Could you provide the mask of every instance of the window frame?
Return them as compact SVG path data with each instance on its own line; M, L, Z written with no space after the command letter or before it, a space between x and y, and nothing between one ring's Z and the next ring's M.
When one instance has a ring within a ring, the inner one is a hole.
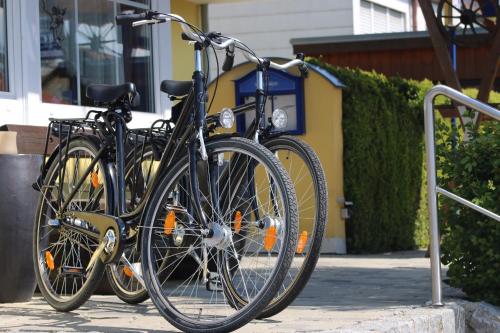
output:
M403 30L395 32L408 32L408 13L392 6L388 6L388 5L380 1L364 0L359 0L358 9L360 14L364 3L369 4L370 22L370 31L368 32L361 31L361 22L357 23L358 27L357 28L358 30L357 34L366 34L387 33L391 33L391 25L390 20L391 12L393 12L401 15L402 21ZM376 6L380 7L384 9L385 23L385 31L381 32L375 32L375 8Z
M20 56L20 52L19 48L14 48L14 32L16 24L14 19L14 4L12 0L5 0L6 10L5 12L6 16L5 20L6 28L7 66L7 70L8 80L7 78L8 90L6 91L0 91L0 98L11 99L17 99L17 94L16 83L13 79L15 75L14 70L14 61Z
M75 72L76 80L76 93L78 104L70 104L46 102L42 102L45 104L68 105L79 107L87 107L82 104L82 94L81 85L82 65L80 57L81 50L80 49L80 44L76 43L70 47L74 48L76 73ZM119 5L125 5L132 6L135 8L145 10L151 9L151 7L147 5L129 0L102 0L112 4L113 8L113 18L118 14L117 10ZM81 23L78 2L81 0L65 0L68 1L72 1L74 5L74 15L77 27ZM114 65L115 69L115 79L118 83L119 64L116 60ZM152 98L153 110L155 109L155 93L153 90ZM154 48L153 34L151 30L151 48ZM154 69L152 72L151 84L154 84ZM153 113L155 112L141 111L135 111L138 112L149 113ZM154 55L152 51L151 56L154 64ZM43 95L43 85L40 89Z
M36 22L34 27L27 24L20 25L24 37L22 41L24 52L19 54L22 58L23 73L22 77L24 97L24 123L46 125L48 117L83 117L90 109L100 109L92 106L70 105L42 102L41 66L39 14L38 5L34 10L24 1L20 1L20 11L19 18L23 18L24 23L30 20ZM172 78L171 45L171 31L170 24L152 25L152 53L153 61L152 66L153 112L132 111L133 117L131 126L149 127L153 121L170 114L171 103L165 96L161 96L160 85L161 80ZM133 5L137 7L144 7L163 12L170 12L170 0L151 0L151 7L128 0L105 0L118 4Z

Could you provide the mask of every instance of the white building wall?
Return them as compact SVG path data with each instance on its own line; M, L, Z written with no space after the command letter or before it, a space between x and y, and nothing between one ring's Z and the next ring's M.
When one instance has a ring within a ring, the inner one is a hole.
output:
M235 3L212 4L208 5L209 30L222 32L223 34L235 37L243 41L259 55L265 57L293 57L292 46L289 39L295 38L340 35L353 35L353 0L255 0ZM215 64L211 60L211 73L214 74ZM244 60L240 55L237 59L236 63ZM223 55L221 55L221 61L223 61Z
M208 4L208 25L210 31L219 31L226 35L235 37L243 41L259 55L265 57L293 57L290 39L296 38L319 37L341 35L349 35L366 33L366 22L361 22L361 0L249 0L230 3ZM367 0L370 2L404 14L405 21L403 29L397 28L398 32L403 31L411 31L413 27L412 0ZM386 22L369 22L379 28L370 32L390 32L389 16ZM425 23L419 8L417 15L417 30L425 30ZM211 77L214 77L216 67L212 57L210 68ZM237 55L235 64L245 60L241 55ZM387 25L387 30L380 30L381 25ZM223 62L224 54L220 53L220 62Z

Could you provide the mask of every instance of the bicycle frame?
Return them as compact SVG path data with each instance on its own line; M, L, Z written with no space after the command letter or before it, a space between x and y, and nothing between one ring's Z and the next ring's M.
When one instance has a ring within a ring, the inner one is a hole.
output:
M201 226L207 230L208 225L202 212L200 195L198 189L198 179L196 165L198 159L197 148L199 139L201 155L205 160L206 153L204 145L203 129L206 125L204 75L202 71L201 53L204 47L199 43L195 43L195 70L193 76L194 85L186 99L177 123L171 134L163 151L158 168L159 172L154 175L151 184L147 189L143 199L131 212L126 212L125 187L125 136L126 127L124 117L112 109L102 112L91 111L86 119L59 120L51 119L47 135L46 146L46 152L52 124L59 123L59 134L62 135L62 125L70 125L64 148L62 139L57 151L59 158L59 165L62 165L63 153L65 150L64 159L67 160L73 125L82 127L91 123L88 119L90 113L94 112L100 116L104 115L106 123L110 132L106 135L98 152L80 178L70 194L61 202L63 181L59 187L59 201L57 218L63 220L68 217L83 217L94 225L99 231L99 235L87 231L87 234L102 241L107 230L112 229L117 233L122 244L130 234L131 227L142 225L142 215L158 182L167 170L169 165L174 161L184 147L188 146L191 168L190 185L193 193L192 198L196 214L200 217ZM74 197L97 163L113 150L113 144L116 151L115 156L116 169L110 162L107 166L107 174L116 193L113 193L113 203L117 202L117 207L110 209L116 217L84 212L65 211ZM121 245L120 250L105 262L110 262L121 256ZM62 222L66 227L84 232L81 228ZM59 168L59 179L64 179L65 168ZM46 168L45 161L42 165L42 176ZM106 119L111 114L113 123ZM93 126L94 130L100 125L96 122Z

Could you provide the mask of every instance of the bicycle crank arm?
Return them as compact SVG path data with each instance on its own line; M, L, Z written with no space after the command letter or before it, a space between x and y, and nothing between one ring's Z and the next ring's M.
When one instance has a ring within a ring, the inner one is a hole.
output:
M65 228L72 229L78 232L83 232L84 228L80 226L73 226L70 221L84 221L97 230L99 234L97 240L100 244L92 256L87 269L99 258L105 264L115 262L119 260L122 254L126 236L126 228L125 224L120 218L116 218L108 215L88 212L72 211L66 212L63 220L66 219L63 224ZM85 234L91 233L87 228ZM92 232L95 238L96 234L97 233Z

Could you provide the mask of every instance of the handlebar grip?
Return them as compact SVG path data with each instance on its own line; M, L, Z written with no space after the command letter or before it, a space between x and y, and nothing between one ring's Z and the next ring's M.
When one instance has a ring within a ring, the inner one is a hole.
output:
M130 25L135 21L143 20L148 18L149 17L149 13L147 12L143 12L145 13L133 14L121 14L116 16L116 21L117 25Z
M222 68L224 72L228 72L229 71L233 68L234 62L235 57L234 52L226 52L226 55Z

